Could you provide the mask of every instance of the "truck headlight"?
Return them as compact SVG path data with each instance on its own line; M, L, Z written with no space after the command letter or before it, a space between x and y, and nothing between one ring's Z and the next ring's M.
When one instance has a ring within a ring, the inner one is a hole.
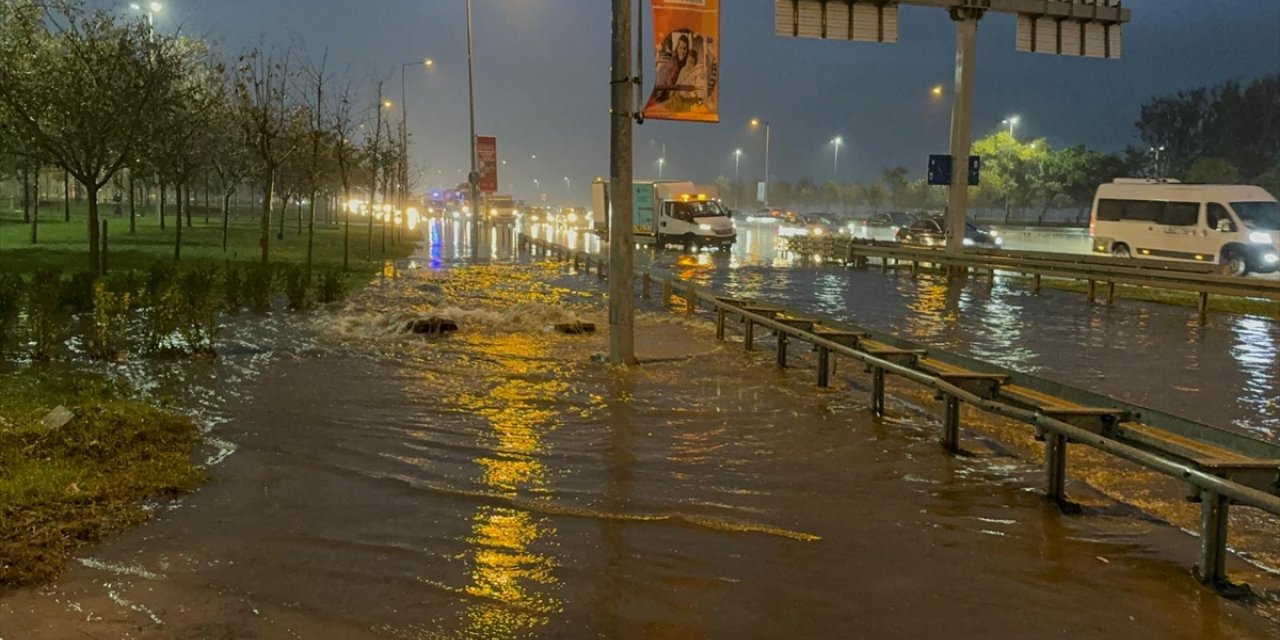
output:
M711 231L713 227L709 224L707 224L703 223L705 224L700 224L699 223L698 228L703 231Z
M962 242L963 246L973 246L975 242L971 239L966 237L967 238L963 238Z
M1260 231L1256 231L1249 234L1249 241L1253 243L1270 243L1272 240L1269 233Z

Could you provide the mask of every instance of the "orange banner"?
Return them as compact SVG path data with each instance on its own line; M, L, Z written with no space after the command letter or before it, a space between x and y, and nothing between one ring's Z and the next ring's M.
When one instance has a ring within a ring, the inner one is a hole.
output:
M652 93L644 109L644 117L654 119L705 122L718 122L720 27L719 0L652 0L655 61L655 76Z

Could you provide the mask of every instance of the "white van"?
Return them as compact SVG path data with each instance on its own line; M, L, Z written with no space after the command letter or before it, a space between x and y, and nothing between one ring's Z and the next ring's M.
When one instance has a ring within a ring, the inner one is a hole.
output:
M1264 189L1255 186L1183 184L1172 180L1136 179L1116 179L1113 183L1100 185L1095 196L1090 225L1094 251L1124 258L1145 258L1218 264L1223 274L1271 273L1280 268L1280 203Z

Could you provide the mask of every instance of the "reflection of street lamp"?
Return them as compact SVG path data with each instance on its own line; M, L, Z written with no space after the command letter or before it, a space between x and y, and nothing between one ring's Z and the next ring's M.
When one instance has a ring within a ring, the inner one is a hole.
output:
M768 208L768 190L770 177L769 173L770 155L770 125L766 120L763 124L765 128L765 147L764 200L763 204ZM758 128L762 123L758 118L752 118L749 125L754 128Z
M831 143L834 147L833 170L833 180L837 179L838 171L838 158L840 147L843 142L842 136L837 136L832 139Z
M1015 136L1014 135L1014 130L1015 126L1019 123L1019 116L1015 116L1004 119L1001 124L1008 125L1011 137Z

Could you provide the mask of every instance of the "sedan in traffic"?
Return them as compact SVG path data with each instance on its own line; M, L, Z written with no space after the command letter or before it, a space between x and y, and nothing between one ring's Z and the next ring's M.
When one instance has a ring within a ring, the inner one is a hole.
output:
M946 245L945 220L941 215L916 221L897 231L897 241L903 244L931 247L940 247ZM1003 240L996 231L966 221L965 235L962 244L967 248L976 248L997 249L1002 246Z

